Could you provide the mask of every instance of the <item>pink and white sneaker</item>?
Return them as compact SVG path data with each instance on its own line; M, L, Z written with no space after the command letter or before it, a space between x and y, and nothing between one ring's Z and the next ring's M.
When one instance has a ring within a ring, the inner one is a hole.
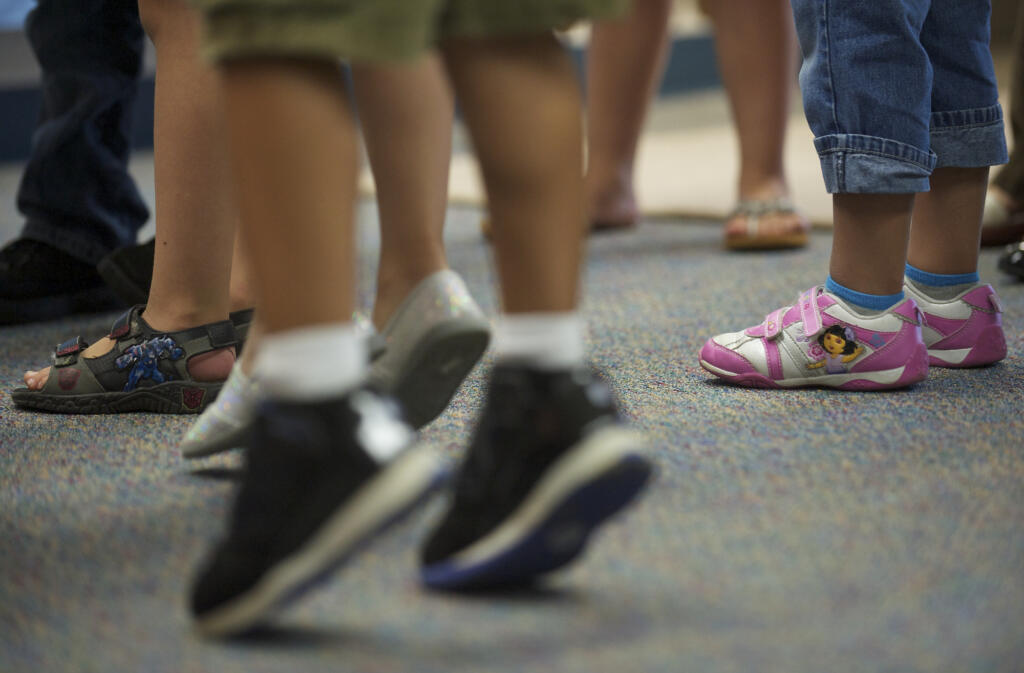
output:
M1002 306L992 287L987 284L979 284L948 300L937 300L925 296L909 282L904 287L905 293L917 303L923 315L922 335L928 350L930 366L959 368L989 365L1006 357L1007 347L1001 320Z
M884 313L867 317L857 313L834 295L819 286L800 294L796 305L782 308L770 313L761 324L739 332L718 335L708 340L700 351L700 364L704 369L733 384L763 388L790 388L820 386L849 390L881 390L905 387L926 379L928 371L928 355L922 336L920 313L913 299L907 298Z

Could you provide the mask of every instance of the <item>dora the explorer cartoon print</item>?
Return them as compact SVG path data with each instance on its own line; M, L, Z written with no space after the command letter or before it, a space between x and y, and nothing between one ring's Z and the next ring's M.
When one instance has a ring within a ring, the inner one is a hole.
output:
M846 364L858 357L865 350L856 343L854 329L836 324L829 327L819 335L817 341L822 350L812 348L809 354L813 357L820 357L821 359L807 365L807 369L815 369L825 366L827 374L838 374L848 372Z

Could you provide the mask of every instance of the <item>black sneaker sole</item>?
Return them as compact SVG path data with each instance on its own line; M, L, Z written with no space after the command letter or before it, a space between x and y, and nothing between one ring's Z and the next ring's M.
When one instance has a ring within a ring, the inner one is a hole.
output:
M254 586L222 605L196 617L195 627L202 636L219 638L240 635L264 624L270 616L296 600L334 572L381 534L413 511L448 479L434 450L427 447L415 447L399 457L340 506L303 547L267 570Z
M431 589L450 591L466 591L504 587L529 583L542 575L566 566L580 556L593 532L602 524L636 498L652 476L653 466L637 450L640 443L636 433L616 427L595 431L586 441L554 465L515 512L491 533L453 557L421 568L421 581Z
M76 292L31 299L15 300L0 298L0 326L17 325L59 319L78 314L105 312L124 308L126 304L122 301L107 287L94 287Z
M22 388L15 389L11 394L12 399L19 408L66 414L110 414L134 412L150 412L168 414L198 414L218 395L223 383L219 382L213 383L172 381L149 387L141 388L128 392L113 392L72 395L58 395Z

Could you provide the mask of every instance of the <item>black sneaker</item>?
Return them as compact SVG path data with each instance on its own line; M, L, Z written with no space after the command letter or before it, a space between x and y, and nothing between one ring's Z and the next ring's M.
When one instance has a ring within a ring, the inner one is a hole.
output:
M103 282L93 265L79 260L45 243L27 239L15 239L0 250L0 325L12 325L61 318L76 314L115 310L124 306Z
M642 439L619 422L609 388L588 371L553 373L500 364L492 374L486 406L457 481L450 509L423 548L421 578L427 587L449 590L490 588L527 583L540 575L564 566L579 556L593 530L626 505L642 490L652 472L652 464L642 454Z
M253 426L246 466L225 537L198 575L192 594L191 608L199 631L207 636L228 636L242 633L265 622L271 613L299 597L413 508L444 481L435 452L422 447L412 447L413 432L399 417L397 406L371 392L360 389L334 400L309 403L265 402Z
M130 305L147 303L151 285L154 262L155 238L145 243L116 249L104 257L96 267L97 271L109 287L123 300Z

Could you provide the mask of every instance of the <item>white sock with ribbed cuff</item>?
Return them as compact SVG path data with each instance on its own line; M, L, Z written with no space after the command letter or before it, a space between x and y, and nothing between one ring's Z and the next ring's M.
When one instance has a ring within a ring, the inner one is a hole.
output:
M537 368L551 370L570 369L584 365L584 322L578 311L560 312L503 314L498 318L494 332L494 354L499 361L520 363Z
M312 326L265 335L256 356L253 374L263 388L267 397L295 401L312 401L342 394L357 387L365 381L368 370L368 358L366 333L352 322Z

